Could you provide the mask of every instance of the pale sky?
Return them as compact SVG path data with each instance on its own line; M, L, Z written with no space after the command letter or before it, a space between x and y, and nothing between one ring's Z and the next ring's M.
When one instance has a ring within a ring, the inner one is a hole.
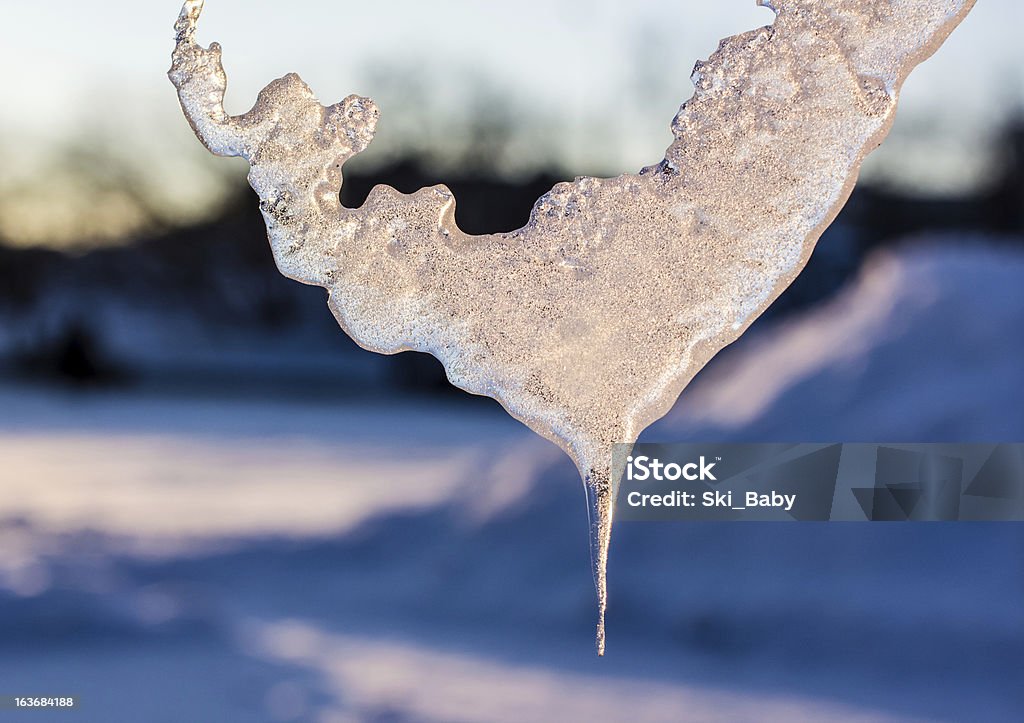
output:
M720 38L771 22L772 13L751 0L688 1L684 0L521 0L511 3L432 0L377 0L367 3L307 0L208 0L200 30L200 42L220 41L229 77L228 110L236 113L249 109L259 88L288 71L297 71L325 103L355 92L376 98L383 111L378 136L369 152L382 156L401 145L445 149L477 113L464 99L480 91L510 108L513 157L528 166L550 159L574 172L611 174L634 170L660 159L671 138L667 127L678 106L693 93L689 77L693 62L712 53ZM128 158L148 158L146 184L191 208L210 189L209 166L182 117L166 75L179 3L172 0L53 0L38 2L3 0L3 22L0 26L0 66L4 69L0 102L0 180L37 178L45 169L41 160L66 141L101 136ZM893 137L869 162L865 172L901 176L925 187L953 187L982 168L978 129L997 121L1012 104L1024 101L1024 46L1018 36L1024 21L1020 0L982 0L933 58L916 70L906 84Z

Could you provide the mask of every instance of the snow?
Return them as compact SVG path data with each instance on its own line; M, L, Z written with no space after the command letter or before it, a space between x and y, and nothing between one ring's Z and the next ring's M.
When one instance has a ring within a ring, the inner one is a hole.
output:
M83 719L164 721L535 720L1016 720L1024 703L1018 683L1024 673L1024 528L998 524L621 524L612 547L608 656L598 661L592 649L593 594L582 489L569 459L486 400L400 400L311 402L104 392L69 394L24 387L0 387L0 686L6 691L80 695ZM1024 438L1022 344L1024 253L973 241L970 246L919 244L875 257L855 283L831 303L746 339L720 355L649 438L906 440ZM42 714L36 720L68 720L68 713Z
M1016 249L982 238L936 246L935 239L909 240L899 251L880 252L870 259L857 282L829 304L722 354L714 368L693 383L675 409L648 437L684 438L691 435L762 441L1019 441L1024 437L1024 388L1020 360L1024 355L1024 298L1020 292L1024 260Z

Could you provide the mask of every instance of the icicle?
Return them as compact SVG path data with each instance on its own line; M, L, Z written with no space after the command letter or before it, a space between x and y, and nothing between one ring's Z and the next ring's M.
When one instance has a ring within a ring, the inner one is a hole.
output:
M293 73L268 85L248 114L230 118L222 108L226 82L218 45L204 49L193 39L203 0L187 1L176 26L177 39L170 74L185 113L200 140L214 153L248 158L277 265L289 277L328 288L332 312L346 332L367 349L388 354L414 348L438 356L455 386L497 399L513 415L572 455L591 493L592 546L599 607L598 650L603 652L607 560L614 488L609 457L613 443L633 443L644 428L667 412L687 383L717 351L737 338L801 271L819 236L847 200L863 157L883 139L891 124L900 85L912 68L930 54L973 6L973 0L869 0L829 3L812 0L771 0L775 24L724 40L716 52L692 72L696 91L672 122L674 139L661 162L636 174L559 184L537 202L527 226L514 233L469 237L455 225L453 194L441 185L408 195L378 186L360 209L345 209L339 202L342 165L371 142L379 111L370 99L352 96L325 108Z
M607 568L611 529L613 520L614 498L613 492L615 487L612 483L610 466L602 460L604 467L592 467L583 480L587 496L592 571L597 595L598 617L596 629L596 646L598 655L603 657L605 650L605 618L607 607Z

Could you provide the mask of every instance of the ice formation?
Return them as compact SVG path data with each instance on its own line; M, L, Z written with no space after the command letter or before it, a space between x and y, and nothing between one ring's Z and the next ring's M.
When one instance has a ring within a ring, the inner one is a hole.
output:
M799 273L819 236L848 198L863 157L880 143L891 124L901 83L914 66L929 56L973 6L974 0L760 0L776 12L774 24L724 40L707 62L698 62L691 77L697 90L672 121L673 140L660 164L611 179L583 178L556 186L538 201L525 228L509 233L471 237L456 227L452 192L440 185L408 195L378 185L359 210L339 203L343 164L370 144L379 112L372 100L354 95L325 108L295 73L271 82L245 115L230 117L223 108L226 80L217 43L203 49L194 38L203 0L187 0L179 17L170 77L196 135L214 154L245 157L250 163L249 181L258 194L277 266L285 276L329 289L329 306L345 332L368 350L389 354L411 349L431 353L442 361L453 385L497 399L512 415L562 447L574 460L589 491L594 562L599 608L597 651L604 652L605 577L613 500L612 444L634 442L643 429L668 411L691 378L719 349L735 340Z

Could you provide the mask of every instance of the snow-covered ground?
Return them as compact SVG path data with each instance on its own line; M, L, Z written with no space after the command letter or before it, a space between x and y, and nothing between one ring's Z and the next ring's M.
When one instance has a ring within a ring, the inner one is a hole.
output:
M79 695L82 711L33 714L33 720L231 721L866 720L1020 720L1024 705L1024 526L1004 524L621 524L612 541L608 655L599 661L593 653L594 594L590 578L583 492L569 460L486 401L385 400L298 402L125 393L62 393L7 386L0 398L0 694ZM877 257L848 291L826 306L741 342L710 366L647 439L866 440L1024 440L1024 256L1005 250L920 246Z

